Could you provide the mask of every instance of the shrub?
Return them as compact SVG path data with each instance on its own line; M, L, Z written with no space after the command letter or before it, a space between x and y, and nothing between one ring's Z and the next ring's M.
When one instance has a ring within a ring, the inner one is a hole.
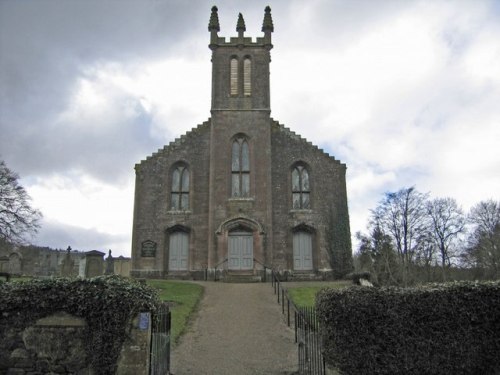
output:
M160 303L155 290L143 284L116 276L74 280L61 278L40 280L35 279L29 282L7 283L0 284L0 337L4 337L4 330L14 328L19 332L32 325L40 318L51 315L59 311L63 311L86 320L88 326L85 344L87 355L91 360L90 364L96 374L109 374L114 373L122 345L126 336L126 329L131 319L141 311L151 311L154 318Z
M339 369L342 373L351 375L362 374L492 374L500 369L500 282L476 283L468 282L435 284L419 288L371 288L353 287L341 290L325 289L317 295L316 306L322 328L324 353L327 363Z

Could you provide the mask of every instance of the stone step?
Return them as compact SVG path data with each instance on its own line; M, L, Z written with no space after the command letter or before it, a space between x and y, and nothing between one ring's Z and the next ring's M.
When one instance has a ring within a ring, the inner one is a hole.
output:
M245 275L226 275L223 281L227 283L254 283L261 282L262 280L261 276Z

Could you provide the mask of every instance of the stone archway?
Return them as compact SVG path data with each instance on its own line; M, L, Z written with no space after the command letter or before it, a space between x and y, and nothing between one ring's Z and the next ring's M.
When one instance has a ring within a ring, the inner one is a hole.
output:
M216 263L226 262L227 271L236 272L250 272L255 273L257 259L257 264L265 262L265 256L264 241L265 233L261 224L255 220L245 216L237 216L229 219L220 224L216 232L217 236L217 245L216 252L217 256Z

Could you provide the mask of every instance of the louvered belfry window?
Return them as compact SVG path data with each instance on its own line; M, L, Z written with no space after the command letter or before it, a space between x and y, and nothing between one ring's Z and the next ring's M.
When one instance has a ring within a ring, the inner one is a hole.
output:
M310 192L309 175L307 169L300 165L295 167L292 172L292 205L293 209L310 209Z
M248 197L250 193L250 173L249 150L248 143L245 138L241 137L233 141L232 148L232 197Z
M238 95L238 62L237 58L231 58L230 63L230 94L235 96Z
M250 58L246 58L244 59L243 72L243 88L244 96L250 96L251 94L251 62Z
M171 203L171 210L180 211L184 211L189 209L189 171L187 167L183 166L177 166L172 173Z

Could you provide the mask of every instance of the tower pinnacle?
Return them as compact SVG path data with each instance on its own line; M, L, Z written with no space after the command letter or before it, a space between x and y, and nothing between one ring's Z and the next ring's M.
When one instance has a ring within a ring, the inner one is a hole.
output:
M238 33L239 38L242 38L244 33L246 30L245 22L243 17L242 13L239 13L238 18L236 29L236 30Z
M271 9L268 5L265 9L265 13L263 22L262 31L265 32L273 32L274 30L274 28L271 13Z
M218 8L215 6L213 6L211 10L212 11L211 14L208 27L208 31L213 31L217 32L220 31L220 26L218 16Z

